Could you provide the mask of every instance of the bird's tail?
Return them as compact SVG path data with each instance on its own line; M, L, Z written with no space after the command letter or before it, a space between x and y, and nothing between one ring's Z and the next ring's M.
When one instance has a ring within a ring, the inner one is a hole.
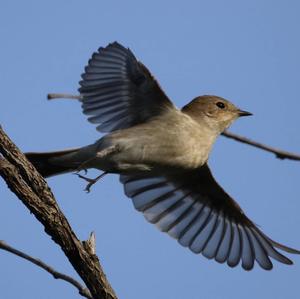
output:
M40 174L44 177L48 177L64 173L71 172L77 170L77 165L68 161L73 159L69 159L81 149L76 147L75 149L71 149L60 151L40 153L34 152L25 153L26 158L33 164Z

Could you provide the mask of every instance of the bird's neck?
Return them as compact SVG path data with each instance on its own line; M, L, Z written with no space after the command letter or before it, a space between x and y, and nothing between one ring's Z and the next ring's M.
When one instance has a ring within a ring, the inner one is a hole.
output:
M214 120L203 113L198 111L195 111L191 109L186 109L181 111L186 115L187 115L200 127L202 131L204 131L209 135L215 140L222 132L222 131L219 125Z

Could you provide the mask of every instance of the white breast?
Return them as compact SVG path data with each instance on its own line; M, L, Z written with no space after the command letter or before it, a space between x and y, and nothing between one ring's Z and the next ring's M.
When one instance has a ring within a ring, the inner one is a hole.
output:
M164 115L163 119L159 118L145 124L136 126L128 129L113 133L107 137L109 140L109 144L117 144L121 151L110 157L115 164L120 164L132 165L133 168L135 164L145 165L151 167L162 167L164 166L186 168L196 168L202 165L206 162L213 143L215 138L207 128L200 125L187 115L179 112L168 115Z

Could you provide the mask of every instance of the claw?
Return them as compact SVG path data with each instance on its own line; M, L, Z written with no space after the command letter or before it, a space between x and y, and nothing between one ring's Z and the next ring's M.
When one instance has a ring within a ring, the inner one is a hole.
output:
M83 169L78 168L75 172L74 174L80 176L79 173L80 171L84 171L85 176L86 175L88 171L87 169L81 168Z
M76 174L79 178L83 179L89 183L87 184L85 189L83 190L86 191L88 193L89 193L92 186L93 185L104 176L108 173L106 172L104 172L98 176L97 177L93 179L94 178L89 178L79 174L80 173L73 173ZM85 171L87 172L86 169Z

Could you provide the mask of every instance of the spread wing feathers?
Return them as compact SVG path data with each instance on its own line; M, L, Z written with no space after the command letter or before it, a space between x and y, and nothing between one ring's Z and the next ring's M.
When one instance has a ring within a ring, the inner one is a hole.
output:
M249 271L253 268L255 260L264 269L269 270L273 267L270 257L284 264L292 264L292 261L277 251L276 247L287 252L296 253L300 252L275 242L262 233L244 213L234 200L222 189L214 179L207 165L200 169L187 173L183 176L160 176L144 175L137 176L121 175L120 180L124 185L125 192L128 197L132 198L134 206L137 210L142 212L148 221L155 224L161 231L166 232L183 246L187 247L195 253L201 253L209 259L214 259L220 263L226 262L231 267L235 267L241 262L244 269Z
M161 113L167 108L173 108L174 106L162 90L157 82L146 67L142 63L138 62L132 52L116 42L115 42L104 48L99 48L98 52L94 53L89 61L84 73L82 75L82 81L79 82L80 86L79 91L82 97L82 106L84 114L91 115L88 119L91 123L99 124L97 130L103 132L107 132L130 127L136 124L144 122Z

